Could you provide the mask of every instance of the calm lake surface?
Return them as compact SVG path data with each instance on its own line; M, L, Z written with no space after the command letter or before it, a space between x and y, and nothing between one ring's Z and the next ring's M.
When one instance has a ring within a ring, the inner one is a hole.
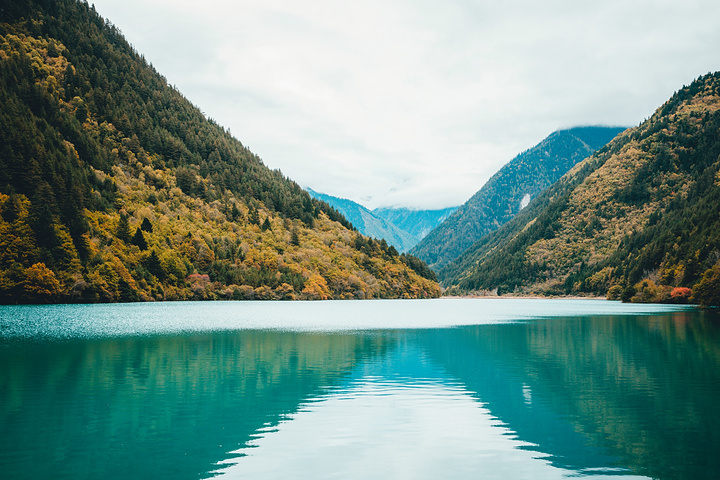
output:
M715 479L720 473L720 323L716 313L685 307L623 304L598 300L442 299L413 301L230 302L0 307L0 478L146 479L161 478L339 479L359 478L430 479L448 478L519 479L600 478Z

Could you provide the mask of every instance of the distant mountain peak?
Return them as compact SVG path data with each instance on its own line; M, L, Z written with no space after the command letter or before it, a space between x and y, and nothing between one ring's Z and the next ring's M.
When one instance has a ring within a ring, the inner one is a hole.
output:
M323 200L341 212L359 230L364 234L374 238L384 239L401 252L406 252L420 241L424 236L452 213L456 208L449 208L438 210L425 210L406 208L381 207L371 211L362 205L354 201L317 192L310 188L306 189L313 197Z

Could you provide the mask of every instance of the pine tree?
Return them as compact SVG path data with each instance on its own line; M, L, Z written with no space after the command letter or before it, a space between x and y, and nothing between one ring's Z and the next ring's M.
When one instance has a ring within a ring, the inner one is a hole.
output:
M147 250L148 246L141 229L142 228L138 227L131 241L134 245L138 246L141 251Z
M258 212L255 208L251 208L249 213L248 220L249 222L253 224L258 225L260 224L260 221Z
M129 242L131 236L129 223L127 215L121 212L116 234L117 238L125 242Z
M145 268L153 275L162 281L165 277L165 274L162 265L158 256L154 248L150 254L142 263Z

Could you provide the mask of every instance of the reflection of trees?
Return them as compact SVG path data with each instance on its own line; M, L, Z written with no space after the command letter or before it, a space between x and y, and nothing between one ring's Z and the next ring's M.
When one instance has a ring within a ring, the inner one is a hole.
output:
M556 319L522 324L474 327L458 330L449 337L445 332L428 338L428 350L432 357L479 395L492 411L523 439L539 444L538 450L551 454L556 462L583 468L589 449L573 452L567 442L572 434L564 431L561 424L569 422L574 430L588 437L592 443L615 456L637 473L663 479L682 478L713 478L720 469L720 458L707 452L720 451L720 423L716 395L720 382L720 334L717 324L695 313L681 313L662 317L609 317ZM558 436L566 436L561 443Z
M285 415L297 410L299 404L337 382L361 359L375 354L385 348L382 336L321 335L268 332L239 332L188 336L128 338L27 345L0 350L0 364L13 367L0 369L0 462L3 466L3 475L42 478L66 475L81 478L197 478L246 442L262 427L275 424Z

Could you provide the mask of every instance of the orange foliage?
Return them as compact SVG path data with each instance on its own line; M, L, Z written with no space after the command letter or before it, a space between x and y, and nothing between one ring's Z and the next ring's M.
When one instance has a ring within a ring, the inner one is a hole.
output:
M682 287L675 287L671 293L671 297L674 301L678 301L682 300L687 301L692 294L692 290L690 288Z

